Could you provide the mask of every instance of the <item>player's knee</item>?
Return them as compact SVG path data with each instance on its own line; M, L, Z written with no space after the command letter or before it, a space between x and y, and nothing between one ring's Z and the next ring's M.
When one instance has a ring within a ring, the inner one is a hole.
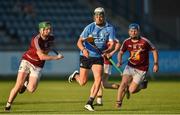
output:
M129 90L129 94L130 93L132 94L136 92L133 90Z
M137 89L135 88L129 87L129 92L132 94L137 92Z
M27 88L30 93L32 93L37 89L33 87L29 87Z
M28 90L30 93L32 93L36 90L35 89L32 89Z
M102 81L101 77L97 77L95 80L95 82L101 83L100 82Z
M80 86L84 86L87 82L88 81L84 81L84 80L80 82L79 83Z

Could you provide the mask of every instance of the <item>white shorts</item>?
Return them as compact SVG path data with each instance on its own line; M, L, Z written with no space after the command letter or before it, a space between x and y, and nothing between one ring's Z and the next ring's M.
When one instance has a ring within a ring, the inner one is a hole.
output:
M104 73L111 75L112 67L112 65L108 64L104 64Z
M35 66L28 61L26 60L22 60L20 64L18 72L19 71L20 72L24 72L29 74L29 76L35 77L39 79L41 76L41 72L42 68Z
M133 78L133 82L137 83L138 84L139 84L143 81L145 77L147 72L145 71L141 71L143 70L136 69L127 65L126 64L125 70L124 68L123 75L126 75L134 77Z

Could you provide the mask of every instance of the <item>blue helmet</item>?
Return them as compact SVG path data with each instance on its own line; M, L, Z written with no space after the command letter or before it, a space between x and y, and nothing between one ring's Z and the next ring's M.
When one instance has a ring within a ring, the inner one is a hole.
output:
M128 28L131 29L135 29L140 30L140 28L139 24L135 23L131 23Z

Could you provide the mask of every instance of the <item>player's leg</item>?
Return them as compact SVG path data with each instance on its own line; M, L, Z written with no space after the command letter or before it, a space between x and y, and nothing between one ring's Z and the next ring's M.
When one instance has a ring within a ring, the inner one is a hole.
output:
M29 80L28 74L25 80L24 79L24 84L20 90L19 89L19 94L20 94L24 93L27 87L28 83L28 78Z
M134 71L131 67L127 65L124 70L123 73L122 79L120 85L118 89L117 99L117 103L116 104L117 108L120 108L122 104L123 99L125 95L125 93L128 100L130 96L128 88L130 83L132 80L133 71Z
M103 95L103 91L102 80L101 83L97 96L96 101L96 105L101 106L103 105L103 100L102 99Z
M25 72L18 72L18 74L15 86L13 87L11 91L5 108L6 112L8 110L10 110L11 106L11 105L16 97L19 91L20 91L24 84L26 76L29 74Z
M108 78L108 74L112 73L111 72L111 67L109 65L111 64L104 64L103 66L104 72L102 78L101 85L98 92L96 101L97 103L95 104L100 106L103 105L102 96L103 98L103 90L105 82L107 82Z
M119 84L114 83L110 83L108 82L109 74L105 73L104 72L104 76L103 74L101 85L97 95L97 99L96 100L97 104L96 105L102 106L103 104L103 98L102 100L103 96L103 88L114 89L118 89L119 88Z
M80 83L78 84L82 86L85 85L87 83L88 77L89 69L87 69L82 67L81 66L80 71L79 73L77 70L72 74L70 75L68 79L69 83L70 83L74 80L78 83Z
M123 100L124 97L127 90L128 82L129 84L129 79L131 79L131 76L127 75L123 75L122 78L122 80L118 89L117 99L116 103L116 107L119 108L121 107Z
M129 92L132 93L136 93L140 91L138 88L139 83L138 85L136 82L132 81L129 87Z
M131 83L129 87L129 92L132 93L136 93L138 92L143 88L145 87L142 87L142 83L144 83L144 79L146 74L146 71L142 71L140 70L134 69L133 81Z
M88 77L89 69L84 68L80 67L80 73L75 75L77 76L74 77L74 78L79 84L80 85L82 86L86 84L88 79Z
M104 74L102 78L103 87L105 88L114 89L118 89L119 88L119 84L113 83L109 83L108 81L109 77L111 74L112 69L112 65L108 64L104 64Z
M102 82L103 80L103 87L109 89L118 89L119 88L119 84L114 83L110 83L108 80L109 78L109 74L104 73L102 80L103 78Z
M6 105L5 110L10 110L11 106L11 105L13 102L18 93L22 88L26 79L27 76L29 72L29 69L25 60L22 60L20 65L19 68L17 77L15 85L12 89L8 98L8 101Z
M27 90L31 93L33 93L36 89L38 85L39 81L39 79L37 77L33 76L29 76L29 82L28 80Z
M31 65L30 70L30 72L27 86L27 90L32 93L35 91L38 85L41 75L42 68L33 66L34 65Z
M82 86L86 84L88 77L89 69L90 69L92 64L91 63L91 59L89 58L83 57L85 56L80 56L80 72L77 71L77 70L73 72L74 73L70 75L68 79L69 83L70 83L74 80L75 80Z
M93 104L93 102L99 90L101 83L101 78L103 69L102 65L97 64L93 64L91 69L92 69L93 74L94 78L94 82L91 89L90 94L89 100L88 101L86 105L85 106L86 109L90 111L94 111Z
M94 82L92 87L91 90L90 97L91 97L95 98L99 90L101 84L102 70L103 70L102 65L96 65L98 64L92 66L92 70L94 78Z

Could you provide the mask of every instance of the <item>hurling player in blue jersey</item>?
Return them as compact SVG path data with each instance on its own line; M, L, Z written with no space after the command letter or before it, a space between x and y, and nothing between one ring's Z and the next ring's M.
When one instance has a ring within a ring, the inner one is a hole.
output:
M103 72L103 57L101 56L106 56L112 50L114 42L113 42L116 37L115 36L115 32L114 27L107 22L106 21L105 16L105 12L104 8L100 7L99 7L94 10L94 22L93 22L86 26L82 33L81 34L79 39L77 43L77 45L80 50L80 71L75 71L69 76L68 80L70 83L74 80L78 82L81 86L85 85L87 83L89 70L91 69L93 73L94 78L94 82L91 89L89 98L85 106L84 105L85 109L86 109L90 111L94 111L93 104L93 102L95 98L100 87L102 74ZM94 42L94 43L97 47L99 49L103 52L103 55L101 55L96 51L88 47L87 43L89 38L93 38ZM108 42L109 46L107 47L106 43L107 44Z

